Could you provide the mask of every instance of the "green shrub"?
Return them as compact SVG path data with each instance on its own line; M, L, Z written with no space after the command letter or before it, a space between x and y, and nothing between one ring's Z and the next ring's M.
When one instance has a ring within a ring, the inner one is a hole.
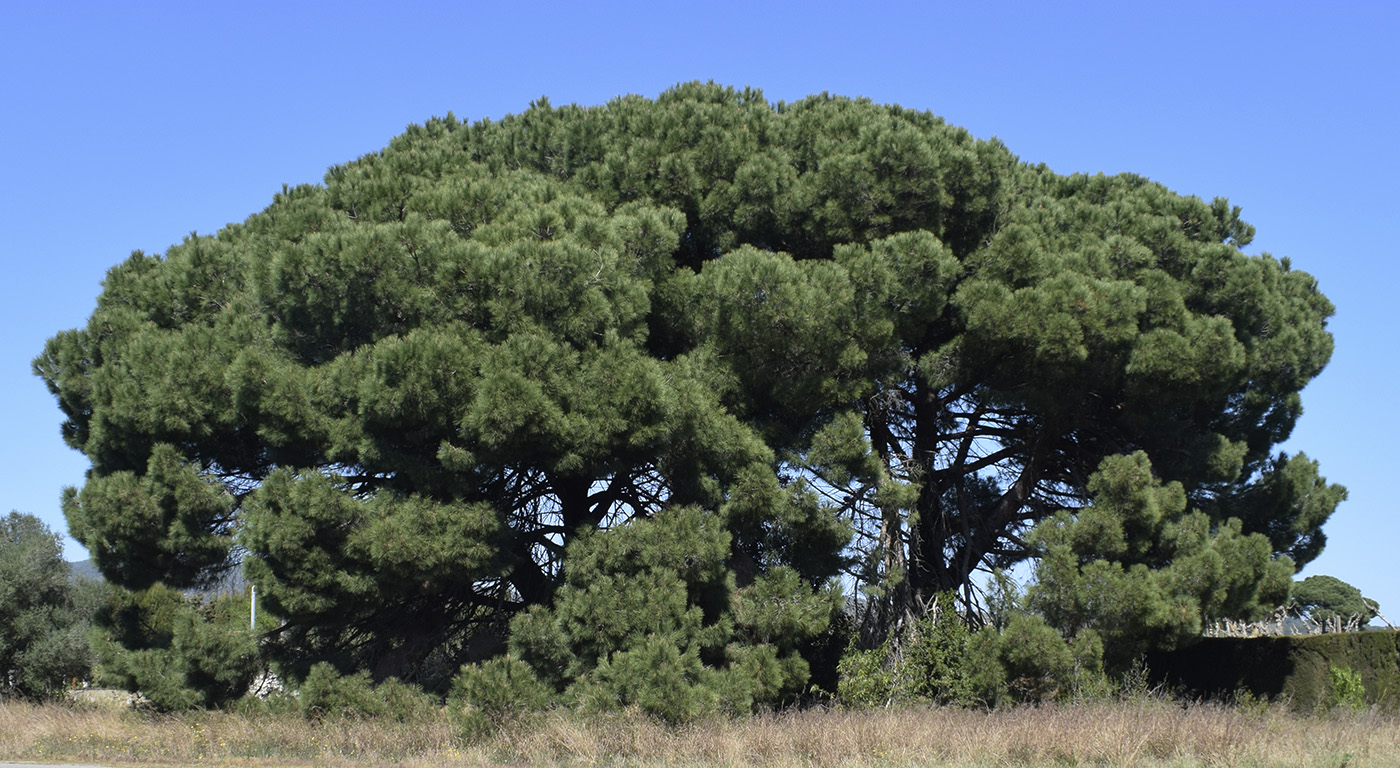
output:
M100 662L99 683L141 693L147 706L162 712L229 705L245 694L260 668L257 640L246 624L248 601L239 598L223 597L205 601L158 584L139 592L110 589L108 602L98 612L91 641Z
M1121 674L1118 679L1118 697L1126 701L1141 701L1151 698L1155 688L1151 669L1144 660L1140 659Z
M772 645L748 645L733 643L725 650L729 662L725 667L708 670L709 686L717 693L719 711L729 716L744 716L776 704L784 696L793 691L793 682L809 679L809 667L807 661L797 653L781 653Z
M529 665L513 656L505 656L481 663L463 666L453 681L449 705L464 736L470 740L476 740L504 726L546 709L554 703L554 693L542 682Z
M616 651L572 687L573 696L586 712L605 712L635 707L650 715L671 723L684 723L718 713L721 708L715 670L706 670L696 649L681 651L675 639L654 635L624 651Z
M1267 697L1261 697L1248 690L1238 690L1229 699L1230 705L1235 711L1240 712L1252 717L1261 718L1266 715L1271 707L1271 703Z
M565 702L592 711L632 708L674 723L717 714L748 714L800 693L810 671L800 648L827 629L841 595L832 588L813 588L794 569L775 565L754 572L743 587L730 565L732 540L720 516L695 507L678 507L615 529L577 536L570 544L564 583L551 606L537 606L516 617L511 624L510 651Z
M1329 669L1329 704L1331 708L1358 710L1366 708L1366 690L1360 673L1349 668L1332 665Z
M837 665L838 675L837 696L844 706L857 709L885 706L892 701L894 674L887 664L889 642L875 649L862 650L857 647L857 637L853 636Z
M361 671L351 675L341 675L330 663L320 662L313 666L300 687L299 701L302 712L308 719L318 719L329 716L379 716L387 713L387 707L382 698L376 695L368 671Z
M1276 558L1268 538L1260 533L1245 533L1240 519L1213 520L1201 510L1191 510L1182 484L1161 481L1146 453L1106 457L1087 483L1094 501L1075 513L1065 510L1038 524L1028 537L1041 555L1035 564L1035 582L1027 592L1027 605L1065 638L1074 639L1091 629L1103 639L1103 661L1110 673L1121 674L1146 653L1189 645L1200 637L1203 627L1216 618L1254 618L1268 613L1286 599L1294 565L1288 558Z
M177 618L170 649L183 670L185 685L199 693L200 703L206 706L221 706L235 701L246 694L260 667L257 639L247 625L248 601L234 598L221 598L205 603L190 603L191 610L181 613Z
M375 694L383 703L385 716L400 722L422 722L429 718L439 707L440 699L426 692L416 685L403 682L396 678L390 678L378 684L375 688Z
M838 664L838 697L845 706L853 708L876 707L899 701L927 701L940 704L985 705L995 703L1004 687L1004 676L997 649L997 631L989 627L985 636L974 636L956 611L952 592L939 595L933 614L916 621L904 635L890 638L877 649L860 650L853 639Z
M1069 643L1038 616L1014 612L1007 617L1003 629L987 626L967 638L960 661L957 703L973 706L995 706L1004 702L1035 703L1073 698L1101 698L1108 695L1108 680L1102 669L1103 646L1098 634L1088 629Z
M954 703L967 703L971 697L968 682L967 647L970 633L962 619L956 614L952 592L945 592L939 596L935 613L916 622L911 636L903 647L903 661L897 674L899 692L904 697L930 701L941 704Z
M1001 633L993 626L988 626L969 636L963 663L965 671L965 698L962 703L972 706L995 707L1007 694L1006 670L1000 659Z
M137 700L141 705L159 712L171 712L197 708L205 701L200 692L186 685L183 660L166 649L143 649L121 653L121 661L112 660L104 666L105 670L120 669L127 689L141 695Z
M1040 702L1065 698L1072 692L1074 685L1076 662L1070 647L1056 630L1048 625L1038 616L1022 615L1013 616L999 639L1000 659L1005 670L1009 695L1018 702Z
M261 708L265 711L282 711L287 698L293 698L299 711L308 719L340 717L386 718L406 722L425 719L436 709L438 700L417 687L392 678L374 685L368 670L344 676L328 662L320 662L312 667L294 697L279 693L269 697Z

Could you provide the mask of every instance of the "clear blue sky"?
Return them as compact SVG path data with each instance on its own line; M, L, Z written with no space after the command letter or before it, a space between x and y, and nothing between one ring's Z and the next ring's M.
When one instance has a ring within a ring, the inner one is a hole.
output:
M0 465L0 511L25 510L64 531L58 500L62 486L81 484L86 461L59 440L60 412L29 366L49 335L86 323L105 271L135 249L159 253L191 232L211 233L264 207L283 184L318 182L327 167L381 148L407 125L450 111L469 121L517 112L542 95L556 103L598 104L624 92L653 96L677 82L698 79L759 88L774 102L826 91L934 112L982 137L997 136L1022 158L1064 172L1138 172L1185 194L1229 197L1259 231L1251 252L1268 251L1315 275L1335 305L1336 352L1327 371L1304 392L1305 415L1287 448L1318 458L1328 479L1349 486L1350 497L1326 528L1330 544L1307 573L1329 573L1357 585L1400 623L1400 527L1394 489L1400 276L1393 230L1400 219L1400 44L1400 5L1378 1L1334 5L1296 2L1054 3L766 3L750 2L491 4L467 2L11 3L0 26L0 72L4 72L0 212L4 276L0 283L0 402L4 402ZM86 557L70 540L68 558Z

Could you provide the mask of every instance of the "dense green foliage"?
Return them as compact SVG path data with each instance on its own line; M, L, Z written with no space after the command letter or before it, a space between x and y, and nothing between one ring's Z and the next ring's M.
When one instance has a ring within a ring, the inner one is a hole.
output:
M1121 672L1147 651L1170 648L1201 635L1204 626L1214 617L1260 618L1286 601L1294 568L1291 561L1274 557L1268 538L1263 533L1243 534L1237 518L1215 526L1203 512L1186 512L1186 497L1179 483L1160 484L1144 452L1107 458L1088 483L1094 502L1073 516L1063 512L1038 526L1032 537L1043 549L1036 566L1036 581L1028 596L1029 606L1068 639L1092 632L1103 643L1109 669Z
M63 500L71 531L109 577L132 589L196 584L241 560L280 624L267 645L298 677L320 662L445 689L460 666L526 642L622 701L641 702L636 670L669 668L686 684L740 664L759 670L755 702L792 687L802 669L791 654L808 623L744 612L752 594L776 605L826 604L822 590L840 573L864 596L864 636L877 642L928 612L937 594L955 590L969 603L975 573L1038 556L1028 531L1045 519L1068 523L1094 496L1089 479L1110 456L1139 454L1145 463L1119 495L1169 493L1172 511L1158 522L1108 502L1096 519L1125 515L1122 579L1180 553L1212 568L1242 547L1301 567L1322 548L1321 526L1344 495L1305 456L1274 454L1300 414L1299 392L1330 357L1329 304L1312 277L1273 257L1244 255L1253 231L1226 201L1179 196L1138 176L1060 176L926 113L823 95L776 106L755 93L692 82L651 100L628 96L594 108L540 104L496 123L435 119L394 139L386 149L329 170L324 185L285 189L268 208L211 236L193 236L159 256L136 253L109 273L88 326L54 336L34 365L65 411L64 437L93 463L86 483ZM657 588L606 608L660 609L653 630L627 621L611 641L542 628L602 611L579 572L640 589L641 575L617 564L569 565L610 538L646 559L645 528L626 530L668 508L697 510L724 534L693 554L706 573L655 572ZM1252 610L1270 589L1278 564L1214 583L1209 597L1155 628ZM1050 554L1068 547L1079 569L1101 568L1076 546L1088 528L1041 535ZM1071 617L1074 599L1042 593L1041 604ZM1099 627L1106 640L1146 629ZM1069 631L1092 621L1051 619Z
M350 675L340 675L330 663L322 662L314 665L293 694L282 693L267 697L273 703L267 707L275 710L280 700L291 699L299 711L309 719L344 717L376 717L408 722L427 719L440 701L413 686L392 678L374 685L366 669Z
M100 664L100 684L142 692L148 705L159 711L171 711L200 706L213 707L228 705L246 694L261 666L256 636L248 624L249 606L246 599L227 597L209 599L185 595L159 584L136 593L113 589L106 604L97 612L94 643Z
M858 707L910 700L990 705L1003 701L1041 701L1106 690L1111 680L1127 675L1147 654L1170 650L1198 639L1212 616L1259 618L1286 601L1294 568L1288 558L1276 558L1264 533L1242 534L1238 518L1214 527L1202 511L1186 511L1186 498L1180 483L1161 483L1143 452L1106 458L1087 484L1092 503L1072 514L1065 510L1037 525L1027 540L1039 551L1029 592L1019 595L998 573L983 629L969 636L947 593L940 596L937 610L913 624L904 637L891 637L878 649L849 648L841 663L840 701Z
M1102 668L1103 646L1095 632L1082 633L1070 642L1040 616L1022 610L1008 615L1001 626L989 624L971 633L963 619L954 613L951 592L939 596L936 614L915 621L902 636L890 636L879 648L863 650L851 645L838 664L840 675L836 701L850 708L867 708L914 702L989 707L1004 703L1037 703L1064 700L1074 696L1105 696L1110 683Z
M1256 618L1272 611L1286 600L1294 567L1288 558L1276 558L1264 533L1243 534L1238 518L1215 526L1203 512L1186 510L1187 500L1180 483L1161 483L1144 452L1107 457L1086 484L1092 503L1073 514L1065 510L1039 523L1027 539L1038 551L1034 580L1027 594L1006 593L1006 582L997 585L1003 593L986 600L990 614L985 627L969 636L945 592L934 615L919 620L895 650L887 643L877 651L849 651L843 662L841 700L860 707L898 699L992 705L1002 701L1041 701L1106 690L1110 680L1126 675L1147 654L1172 649L1195 640L1213 616Z
M1314 575L1295 583L1292 592L1291 606L1314 620L1323 621L1339 617L1343 619L1358 617L1363 624L1378 615L1380 604L1363 596L1359 589L1334 577L1325 575Z
M798 646L823 631L839 608L840 592L803 590L798 573L786 567L771 568L739 589L735 572L727 564L731 553L730 536L715 517L695 507L665 509L653 519L579 538L569 545L565 582L551 607L537 606L513 620L510 644L512 655L528 664L534 675L565 701L593 711L633 707L670 721L684 721L715 713L746 714L758 707L776 705L800 691L810 672ZM523 675L521 687L531 689L536 685ZM481 679L486 672L468 672L469 679ZM477 704L475 696L465 690L467 702Z
M72 682L86 677L92 663L86 635L91 615L90 595L86 600L83 586L72 583L69 565L62 560L60 539L33 515L12 512L0 519L0 695L16 695L36 699L49 698L61 692Z
M515 657L507 655L478 664L466 665L454 680L449 702L465 735L470 738L477 738L497 729L543 712L556 703L557 693L540 680L532 667Z
M994 705L1006 687L1006 671L999 657L1002 636L998 628L989 626L974 635L956 613L952 593L946 591L937 599L934 611L905 628L902 636L890 635L878 648L864 649L857 647L855 635L838 663L839 681L836 692L838 702L850 708L870 708L910 702L970 705Z

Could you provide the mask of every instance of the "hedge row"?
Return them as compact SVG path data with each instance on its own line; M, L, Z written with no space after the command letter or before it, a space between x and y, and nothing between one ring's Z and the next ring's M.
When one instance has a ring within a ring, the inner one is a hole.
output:
M1365 702L1392 709L1400 706L1400 631L1390 630L1304 636L1241 638L1207 638L1185 649L1150 656L1146 662L1155 680L1192 695L1208 698L1224 698L1243 692L1272 699L1287 698L1300 710L1329 705L1332 692L1332 668L1358 673L1365 688Z

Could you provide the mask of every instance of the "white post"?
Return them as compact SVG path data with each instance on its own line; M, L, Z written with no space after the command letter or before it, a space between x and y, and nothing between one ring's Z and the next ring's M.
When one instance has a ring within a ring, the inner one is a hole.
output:
M256 627L256 601L257 597L255 584L251 585L250 629L251 630L255 631Z

